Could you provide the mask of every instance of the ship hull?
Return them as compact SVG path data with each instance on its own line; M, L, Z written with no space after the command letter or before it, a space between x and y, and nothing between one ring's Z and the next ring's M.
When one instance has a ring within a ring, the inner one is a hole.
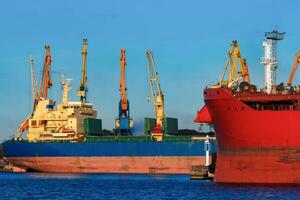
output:
M146 174L150 173L157 174L190 174L191 172L192 166L196 166L200 164L205 162L205 157L199 156L184 156L180 157L174 156L160 156L154 157L150 156L146 157L140 157L131 156L129 157L55 157L38 157L40 158L32 157L12 157L8 159L11 163L13 163L18 166L24 167L33 170L43 172L84 173L139 173Z
M214 180L217 182L232 183L300 183L300 126L297 125L300 114L300 111L272 111L268 110L261 111L255 110L248 106L235 95L228 90L220 88L213 88L204 90L204 99L214 126L216 132L217 144L217 160ZM250 94L247 100L251 99Z
M15 165L26 169L43 172L84 173L116 173L171 174L191 174L193 166L205 165L205 156L203 142L97 142L91 143L87 142L77 143L22 143L9 141L3 143L4 153L9 162Z
M254 149L236 149L228 151L224 150L218 153L218 162L217 162L214 180L217 182L226 183L264 183L279 184L283 183L300 184L300 148L296 149L279 148L270 148L262 150Z

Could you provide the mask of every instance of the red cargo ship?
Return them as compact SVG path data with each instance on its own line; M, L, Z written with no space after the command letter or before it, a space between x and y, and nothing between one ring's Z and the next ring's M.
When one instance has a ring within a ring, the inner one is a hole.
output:
M272 95L261 92L251 93L234 93L230 90L221 88L212 88L204 90L204 97L208 112L212 120L216 133L218 150L215 177L215 182L234 182L257 183L300 183L300 127L298 124L300 113L300 94L276 94Z
M217 182L232 183L300 183L300 128L299 124L300 112L300 96L299 87L290 87L291 82L289 80L288 86L274 84L276 76L277 59L276 58L276 41L283 38L283 33L273 32L266 33L265 40L263 44L265 48L265 56L261 61L265 66L266 73L265 88L260 91L256 91L256 87L246 82L234 85L230 83L218 85L204 90L204 96L205 106L199 111L195 121L200 122L212 123L216 132L217 142L217 160L214 180ZM295 59L295 64L291 76L293 76L299 63Z

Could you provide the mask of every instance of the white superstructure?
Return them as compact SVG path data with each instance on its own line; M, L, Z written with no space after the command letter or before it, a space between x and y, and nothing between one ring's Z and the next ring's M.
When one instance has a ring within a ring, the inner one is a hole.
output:
M272 89L272 87L276 85L276 72L278 64L277 53L277 43L278 41L283 39L285 33L281 33L275 30L272 32L266 32L265 34L265 38L263 42L264 52L264 56L261 60L261 64L265 64L265 81L264 86L265 90L267 93L271 93Z
M66 81L62 75L61 83L63 91L62 99L61 103L56 106L54 101L50 99L43 99L38 102L35 112L30 116L29 121L29 128L26 139L29 141L56 141L60 140L67 141L79 141L84 139L84 119L89 118L96 119L97 113L93 108L92 104L85 102L71 102L68 100L69 94L71 87L70 79L66 79Z

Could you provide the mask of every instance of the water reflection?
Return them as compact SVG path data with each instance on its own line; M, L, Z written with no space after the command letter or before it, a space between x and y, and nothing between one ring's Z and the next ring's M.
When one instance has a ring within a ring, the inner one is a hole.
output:
M29 177L33 178L44 179L73 179L84 178L85 174L66 173L39 173L35 172L37 173L26 173Z

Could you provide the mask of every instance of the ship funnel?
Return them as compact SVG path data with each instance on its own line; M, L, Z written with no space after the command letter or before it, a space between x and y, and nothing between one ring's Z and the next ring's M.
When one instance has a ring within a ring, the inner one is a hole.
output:
M265 33L265 38L262 45L264 48L264 55L265 56L260 59L261 64L265 65L265 79L264 88L267 93L271 93L272 89L272 87L276 85L276 71L278 66L277 51L277 43L278 41L283 39L285 33L283 32L278 32L277 30L273 30L275 31Z

